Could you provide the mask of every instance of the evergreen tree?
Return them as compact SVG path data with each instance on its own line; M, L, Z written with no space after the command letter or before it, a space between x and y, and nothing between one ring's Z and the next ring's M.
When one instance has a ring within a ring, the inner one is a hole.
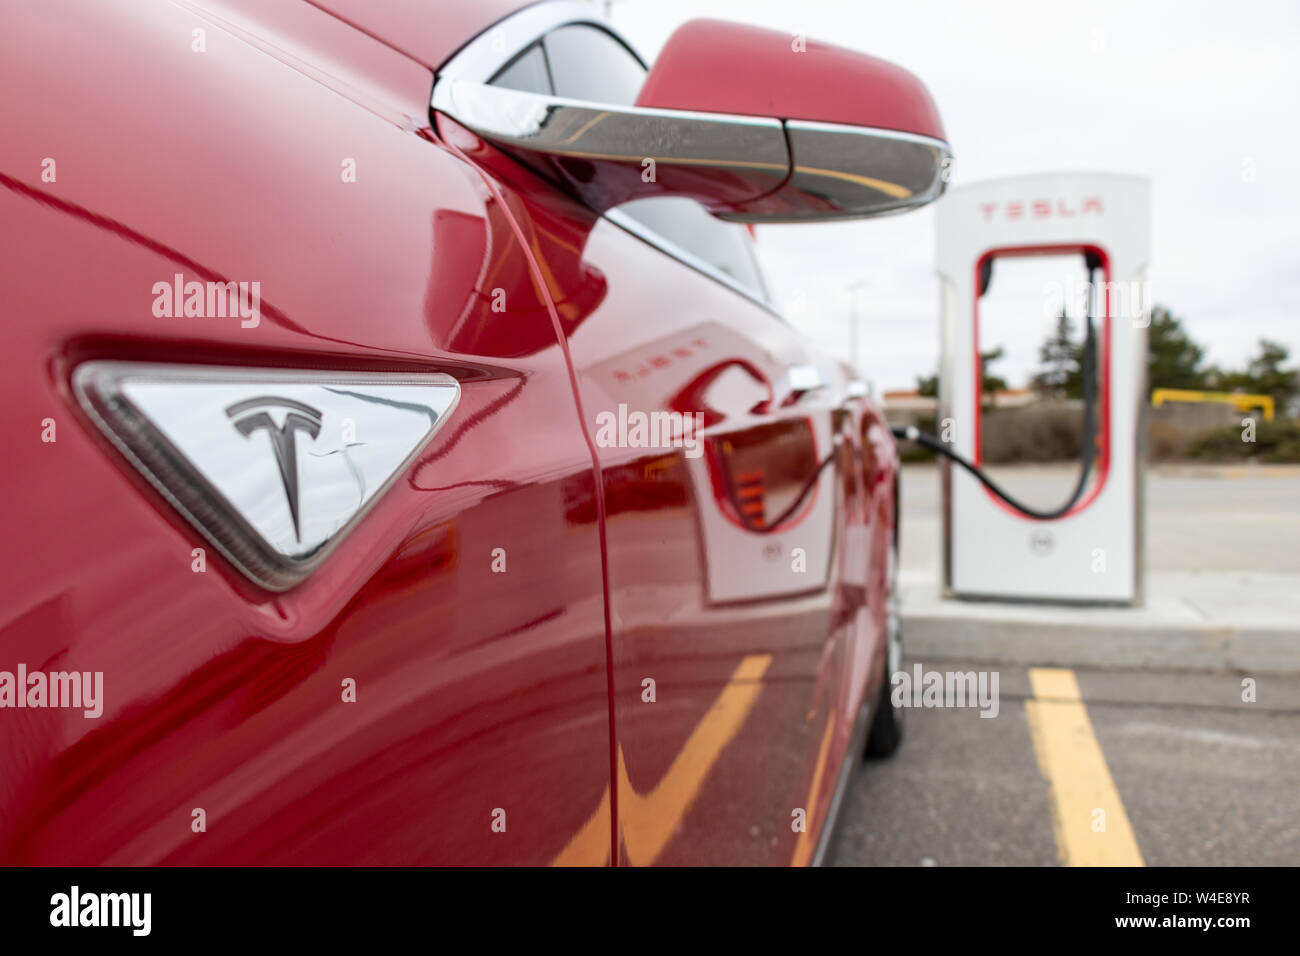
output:
M1297 378L1297 370L1282 367L1289 357L1289 349L1281 343L1261 338L1258 344L1258 354L1249 361L1244 371L1212 371L1215 387L1220 389L1272 396L1279 412L1284 412L1300 388Z
M1181 322L1166 306L1153 306L1148 333L1148 383L1150 388L1173 388L1196 389L1207 387L1207 376L1201 365L1204 355L1203 347L1193 342L1182 327Z
M982 387L986 399L990 398L995 392L1007 389L1007 383L1003 378L990 375L989 370L990 364L1001 359L1005 353L1003 346L999 346L994 349L981 353ZM928 397L938 397L938 373L928 376L917 376L916 381L916 389L919 396Z
M1073 322L1063 308L1053 332L1040 348L1040 371L1031 378L1031 386L1041 397L1061 397L1082 398L1082 368L1083 344L1078 342Z

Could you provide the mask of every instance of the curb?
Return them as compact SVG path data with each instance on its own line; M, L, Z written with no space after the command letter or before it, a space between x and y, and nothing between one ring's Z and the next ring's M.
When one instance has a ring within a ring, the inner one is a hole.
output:
M1300 618L1289 605L1300 599L1300 582L1290 575L1166 575L1150 580L1148 604L1141 608L1070 608L940 600L934 580L911 577L903 582L903 616L907 656L918 660L952 660L1032 666L1099 667L1177 671L1283 675L1300 674ZM1234 597L1209 604L1202 598L1193 603L1186 592L1188 587Z

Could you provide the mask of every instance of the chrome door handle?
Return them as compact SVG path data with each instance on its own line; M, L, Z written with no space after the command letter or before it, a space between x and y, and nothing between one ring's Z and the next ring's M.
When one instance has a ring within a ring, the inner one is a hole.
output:
M785 375L784 390L788 395L788 401L793 401L806 394L828 388L830 384L830 379L824 369L819 366L811 364L795 364L787 367Z
M851 379L845 384L843 398L845 402L855 399L859 399L871 397L873 390L870 383L862 379Z

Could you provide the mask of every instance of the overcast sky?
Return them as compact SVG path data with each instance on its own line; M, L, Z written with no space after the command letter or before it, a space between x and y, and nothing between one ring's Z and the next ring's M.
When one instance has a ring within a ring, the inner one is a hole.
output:
M701 15L740 20L847 46L896 62L926 81L939 106L956 157L954 185L1010 175L1055 171L1113 171L1147 176L1153 187L1153 255L1149 277L1155 301L1172 307L1216 363L1240 366L1262 335L1284 342L1300 360L1300 185L1294 173L1300 146L1300 3L1001 2L825 0L614 0L610 20L651 60L676 25ZM871 222L759 228L759 252L776 302L786 313L802 289L803 314L790 316L822 345L847 356L849 346L850 282L863 281L860 365L879 389L912 388L916 376L934 370L938 353L938 288L934 273L934 212L931 208ZM1010 356L997 370L1015 386L1030 372L1043 329L1037 325L1018 341L1006 341Z

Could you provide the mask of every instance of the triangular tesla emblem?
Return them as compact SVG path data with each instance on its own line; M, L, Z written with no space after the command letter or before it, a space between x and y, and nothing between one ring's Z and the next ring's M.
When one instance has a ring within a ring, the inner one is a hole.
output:
M73 380L75 393L94 421L171 503L245 573L269 589L284 590L305 577L430 439L453 410L460 394L457 380L443 373L340 373L96 361L79 365Z

